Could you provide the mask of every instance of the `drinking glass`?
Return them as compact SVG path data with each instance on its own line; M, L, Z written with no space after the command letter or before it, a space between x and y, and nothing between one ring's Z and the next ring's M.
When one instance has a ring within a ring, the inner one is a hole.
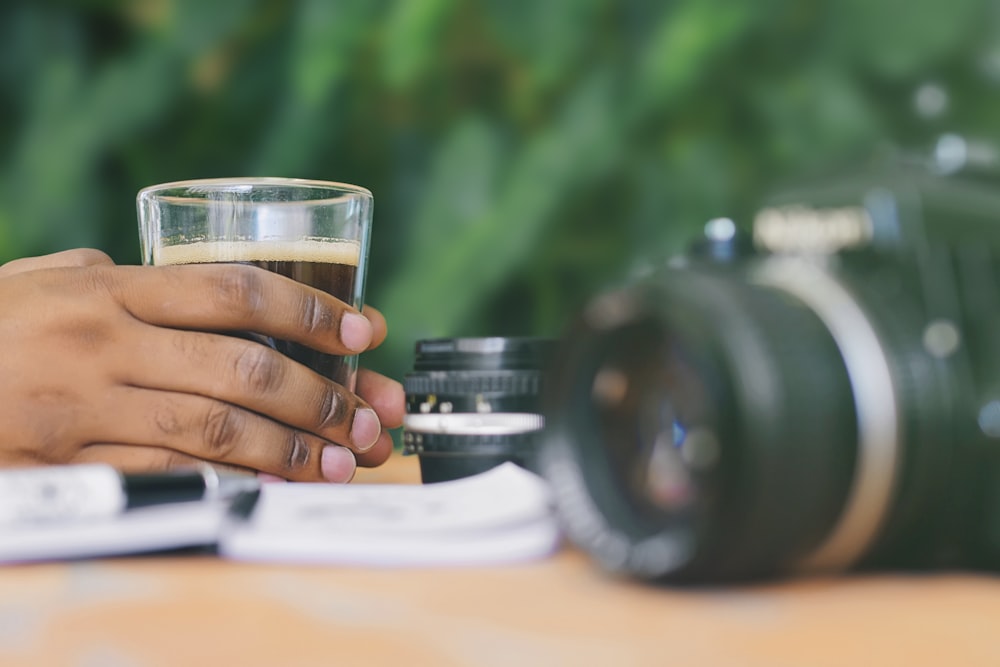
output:
M163 265L203 263L241 263L255 265L327 292L359 310L363 304L373 205L372 192L359 186L331 182L284 178L195 179L143 188L136 197L144 264ZM325 354L290 341L267 339L248 333L249 337L264 342L317 372L353 390L357 367L357 357Z

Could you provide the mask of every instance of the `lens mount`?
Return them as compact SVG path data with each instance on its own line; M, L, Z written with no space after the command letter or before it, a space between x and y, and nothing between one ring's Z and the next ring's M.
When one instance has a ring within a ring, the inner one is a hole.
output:
M895 488L900 447L899 418L892 373L878 335L866 314L851 294L827 272L814 262L791 256L768 259L752 276L757 283L782 290L806 303L824 323L838 345L850 377L858 423L858 451L856 468L850 493L837 524L822 544L800 562L800 568L810 571L837 571L846 569L855 563L871 548L890 508Z

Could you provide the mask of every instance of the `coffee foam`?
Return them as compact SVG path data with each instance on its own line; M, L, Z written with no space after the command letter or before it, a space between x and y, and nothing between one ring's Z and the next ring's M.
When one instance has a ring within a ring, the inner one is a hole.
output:
M154 264L162 265L232 262L275 262L279 261L298 262L333 263L358 266L360 256L360 244L354 241L305 239L296 241L210 241L159 247L155 249Z

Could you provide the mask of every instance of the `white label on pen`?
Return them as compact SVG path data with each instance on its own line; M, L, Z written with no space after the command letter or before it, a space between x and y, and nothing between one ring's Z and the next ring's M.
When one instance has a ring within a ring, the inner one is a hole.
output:
M83 519L111 516L125 509L126 501L119 472L107 465L93 465L53 466L0 471L0 524Z

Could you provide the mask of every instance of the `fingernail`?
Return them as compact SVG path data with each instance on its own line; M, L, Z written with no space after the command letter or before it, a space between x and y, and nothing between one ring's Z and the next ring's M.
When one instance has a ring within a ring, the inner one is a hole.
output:
M361 408L356 410L351 430L351 440L357 451L362 452L369 450L376 442L381 432L381 425L378 417L373 409L369 408Z
M356 461L354 455L344 447L330 445L324 448L321 455L321 470L324 478L331 482L340 483L346 483L352 479L356 469Z
M371 341L373 333L371 324L368 319L361 315L353 313L346 313L341 317L340 330L340 337L342 342L348 349L359 352L363 351L367 348Z

